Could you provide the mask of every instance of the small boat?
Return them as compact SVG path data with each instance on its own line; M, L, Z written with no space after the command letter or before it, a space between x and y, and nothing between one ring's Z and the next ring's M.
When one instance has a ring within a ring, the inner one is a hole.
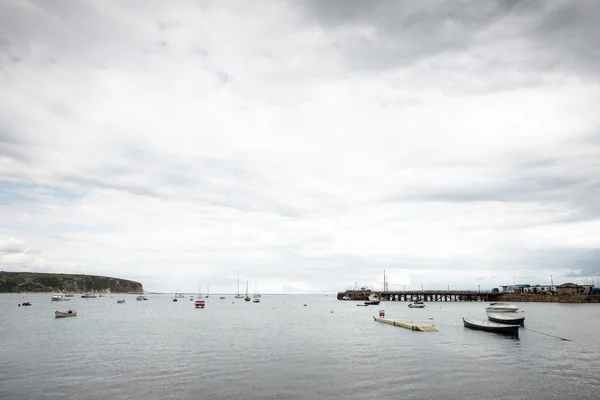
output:
M239 277L238 275L237 282L237 294L233 297L236 298L243 298L245 297L240 294L239 285Z
M199 298L194 301L195 308L205 308L205 300L203 298Z
M121 304L126 302L125 301L124 299L120 300L117 300L117 303Z
M525 316L512 316L504 314L498 314L488 313L487 315L489 320L493 322L505 324L516 325L524 325Z
M485 331L498 333L507 335L518 336L519 330L520 325L509 325L486 321L482 321L470 319L463 318L463 322L465 327L472 329Z
M136 299L137 301L141 301L145 300L144 296L137 296Z
M103 294L101 294L97 297L105 297L105 295Z
M366 304L356 304L356 306L360 306L367 307L370 305Z
M21 304L23 305L21 306L31 306L33 305L29 302L25 302Z
M248 294L248 282L247 280L246 287L246 293L244 299L247 302L249 302L251 299Z
M222 296L221 295L220 299L226 299L226 297Z
M378 305L380 304L380 300L367 300L369 301L365 301L364 304L365 306L372 305Z
M93 294L89 293L87 293L83 295L82 294L81 298L97 298L97 296Z
M255 297L252 299L253 303L260 303L260 297Z
M51 301L63 301L64 299L64 298L62 294L53 294L52 297Z
M176 302L179 300L177 298L172 298L174 299L171 301Z
M76 295L72 294L66 294L63 296L68 297L73 297Z
M490 312L517 312L519 308L519 307L516 306L509 303L502 303L498 302L496 303L490 303L490 305L484 309L487 311Z
M426 304L415 302L413 303L408 304L408 308L424 308Z
M55 318L73 317L77 315L77 310L71 309L67 310L69 311L63 312L59 311L55 311Z

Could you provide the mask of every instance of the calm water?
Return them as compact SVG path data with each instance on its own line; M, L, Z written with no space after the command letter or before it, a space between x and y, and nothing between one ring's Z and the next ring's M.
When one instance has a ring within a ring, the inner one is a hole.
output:
M90 299L75 298L70 302L51 302L49 295L0 295L0 399L243 399L484 399L600 399L600 305L519 304L525 311L526 327L542 332L571 339L563 341L523 329L519 340L493 334L468 330L462 326L461 316L485 319L484 303L429 303L425 309L407 309L407 303L384 303L379 307L356 307L355 303L337 301L334 296L263 296L261 304L246 303L241 299L211 297L204 310L196 310L187 298L174 303L169 296L149 296L149 301L138 303L132 295ZM385 308L387 316L427 321L429 316L441 331L436 333L415 332L374 322L372 318L379 308ZM76 318L54 319L54 310L78 308L79 314ZM17 307L18 303L28 299L33 307ZM126 304L116 304L116 298L126 298Z

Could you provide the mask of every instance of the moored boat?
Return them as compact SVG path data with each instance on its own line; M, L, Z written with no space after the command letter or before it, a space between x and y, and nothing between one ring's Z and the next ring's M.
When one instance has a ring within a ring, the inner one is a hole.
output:
M64 299L64 298L62 294L53 294L52 297L51 301L63 301Z
M524 325L525 316L514 316L503 314L498 314L488 313L487 315L489 320L493 322L504 324L515 325Z
M21 306L31 306L33 305L29 302L25 302L21 304L23 305Z
M510 303L503 303L497 302L495 303L490 303L490 305L485 308L486 311L491 312L517 312L520 308Z
M203 298L199 298L194 301L195 308L205 308L205 300Z
M509 325L486 321L481 321L477 320L469 319L463 317L464 326L475 330L479 330L497 333L514 336L518 337L519 329L520 325Z
M426 304L420 303L414 302L416 303L412 303L408 304L408 308L424 308Z
M73 297L76 295L72 294L66 294L63 296L68 297Z
M117 300L117 303L121 304L126 302L125 301L124 299L120 299L122 300Z
M369 305L379 305L380 303L380 301L378 300L369 300L364 302L364 305L368 306Z
M60 311L55 311L55 318L73 317L77 315L77 310L72 309L68 309L70 310L62 312Z
M81 298L97 298L97 296L93 294L89 293L87 293L83 295L82 294Z

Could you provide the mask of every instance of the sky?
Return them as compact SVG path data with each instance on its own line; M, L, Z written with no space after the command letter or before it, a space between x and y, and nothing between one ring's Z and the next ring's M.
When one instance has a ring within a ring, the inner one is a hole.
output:
M200 283L212 292L236 292L237 278L263 293L333 293L359 284L381 289L385 269L391 289L488 289L509 283L592 283L600 272L600 42L600 10L595 1L442 0L408 1L123 1L0 1L0 270L97 274L137 280L149 291L197 291Z

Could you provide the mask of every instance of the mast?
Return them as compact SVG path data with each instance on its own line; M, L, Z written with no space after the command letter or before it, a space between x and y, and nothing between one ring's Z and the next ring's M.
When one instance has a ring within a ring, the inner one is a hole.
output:
M246 297L248 297L248 281L247 279L246 286Z
M239 287L239 276L238 274L237 285L237 296L241 295L240 294Z

